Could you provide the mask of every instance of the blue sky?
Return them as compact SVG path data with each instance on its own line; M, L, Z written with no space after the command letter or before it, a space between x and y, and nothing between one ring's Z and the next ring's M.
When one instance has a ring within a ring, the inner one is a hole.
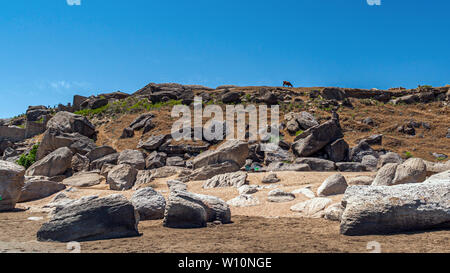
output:
M65 0L15 0L1 2L0 20L0 117L9 117L25 112L28 105L52 105L71 102L74 94L87 95L120 90L131 93L151 82L175 82L187 84L200 84L212 87L223 84L252 85L279 85L284 80L289 80L296 86L333 86L383 89L400 86L412 88L420 84L440 85L450 84L450 22L449 18L450 0L381 0L381 6L369 6L365 0L177 0L158 1L138 0L81 0L81 6L69 6Z

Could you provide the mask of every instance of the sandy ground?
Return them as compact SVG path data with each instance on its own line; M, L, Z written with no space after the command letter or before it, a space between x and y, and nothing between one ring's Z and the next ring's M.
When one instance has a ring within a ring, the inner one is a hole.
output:
M139 230L142 235L138 237L90 242L81 242L80 252L146 252L150 253L161 252L192 252L196 253L209 252L232 253L236 252L253 253L272 252L276 253L356 252L368 252L367 243L375 241L379 243L382 252L450 252L450 230L442 230L379 236L369 236L347 237L339 234L339 223L321 219L303 218L288 209L292 206L306 200L305 196L299 194L294 201L283 203L271 203L266 200L269 188L255 194L261 202L259 206L244 208L231 208L233 224L210 226L208 228L183 230L162 227L162 220L140 222ZM41 200L18 204L15 212L0 213L0 252L65 252L78 251L77 246L69 246L63 243L42 243L36 241L36 232L47 219L47 214L40 208L55 196L51 196ZM282 180L276 185L287 192L308 186L315 192L325 178L334 173L318 172L279 172L278 177ZM238 196L238 192L236 188L202 189L202 181L188 182L188 189L193 192L214 195L226 201ZM88 195L105 196L116 192L110 191L105 183L88 189L79 189L66 194L73 199ZM166 182L170 177L150 183L153 187L167 197L168 193ZM265 173L249 174L249 183L262 185L261 181ZM373 173L343 173L346 178L364 175L373 175ZM340 202L342 195L332 196L333 201ZM133 191L120 192L129 198ZM36 221L29 220L28 217L43 217Z

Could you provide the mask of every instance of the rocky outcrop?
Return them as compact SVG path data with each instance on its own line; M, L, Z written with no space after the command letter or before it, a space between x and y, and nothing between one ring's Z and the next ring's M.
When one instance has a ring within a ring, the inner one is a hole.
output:
M6 211L13 210L21 195L21 190L24 185L24 176L25 170L22 166L9 162L0 160L0 194L1 198L0 203L0 211Z
M246 194L242 194L228 201L227 204L234 207L247 207L256 206L260 204L260 203L257 197L252 195Z
M98 159L106 156L112 154L117 153L117 151L111 147L109 146L101 146L93 149L93 150L86 154L86 157L90 160L88 161L92 162Z
M73 154L71 150L67 147L63 147L56 150L48 155L42 159L33 164L26 172L26 176L44 176L51 177L61 175L65 173L71 166Z
M53 241L64 242L111 239L124 237L139 236L138 228L139 216L134 207L123 195L111 195L103 198L88 199L83 202L75 202L64 207L53 215L49 222L43 224L37 233L37 237L38 241Z
M418 158L411 158L406 161L397 167L395 176L392 182L395 186L397 184L416 183L423 182L426 178L427 171L426 170L426 166L423 160Z
M140 220L155 220L164 218L164 214L166 203L165 199L160 193L156 192L152 187L146 187L136 191L133 195L130 200L131 202L138 212L140 216Z
M297 204L291 207L290 210L296 212L298 212L301 216L313 218L322 218L324 215L324 210L328 205L332 203L332 200L328 198L318 197Z
M296 172L305 171L311 171L311 169L309 165L307 164L292 164L281 162L275 162L277 163L272 163L268 166L267 167L267 171L273 172L282 171L280 172L287 171L298 171Z
M345 208L342 218L340 228L341 234L348 235L359 235L380 234L407 231L428 229L438 227L450 227L450 200L449 196L450 188L450 183L430 183L410 184L391 186L373 186L369 187L363 186L353 186L348 188L342 201L342 204Z
M334 162L344 162L348 160L349 158L349 146L347 142L343 139L342 138L333 142L325 147L325 150L327 154L329 159Z
M450 170L444 172L436 174L426 179L423 183L443 182L445 182L450 183Z
M93 161L90 165L90 170L101 170L103 166L107 164L116 165L120 154L118 153L113 153L115 154L110 154L108 155Z
M389 152L385 154L380 156L379 158L377 167L380 169L380 168L389 163L395 163L399 164L403 163L403 158L402 160L401 156L396 153L392 152Z

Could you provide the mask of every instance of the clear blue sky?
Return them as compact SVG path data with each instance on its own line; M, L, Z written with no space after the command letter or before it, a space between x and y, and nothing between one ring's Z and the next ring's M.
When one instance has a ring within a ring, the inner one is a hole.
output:
M1 2L0 19L0 117L10 117L25 112L28 105L52 105L71 102L74 94L88 95L119 90L131 93L151 82L175 82L187 84L200 84L212 87L223 84L252 85L279 85L284 80L290 80L295 86L333 86L383 89L400 86L412 88L420 84L439 86L450 83L450 0L382 0L382 6L369 6L365 0L176 0L159 1L139 0L81 0L81 6L69 6L65 0L15 0Z

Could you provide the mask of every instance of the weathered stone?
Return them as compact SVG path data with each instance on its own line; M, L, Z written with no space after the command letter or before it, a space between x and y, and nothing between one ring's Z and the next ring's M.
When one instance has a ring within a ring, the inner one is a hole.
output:
M342 215L344 211L344 208L341 203L336 203L331 205L324 210L324 218L331 221L341 221Z
M268 201L278 203L289 202L295 199L295 195L291 193L286 192L280 189L276 189L271 191L268 193Z
M67 171L71 166L73 154L71 150L67 147L63 147L56 150L48 155L42 159L33 164L26 172L26 176L44 176L51 177L55 176L60 175Z
M142 152L135 150L124 150L119 155L117 163L120 164L127 164L133 166L136 170L141 170L145 169L145 160L143 155Z
M375 156L371 155L367 155L363 157L361 163L365 168L366 170L371 171L377 171L378 160Z
M173 166L184 167L186 164L183 158L179 157L180 156L176 156L174 157L168 157L166 161L166 165L169 166Z
M260 204L260 203L257 197L252 195L244 194L242 195L240 195L228 201L227 204L234 207L247 207L256 206Z
M341 138L326 146L325 149L329 159L334 162L344 162L348 160L349 156L349 146L345 140Z
M92 125L87 118L80 115L73 114L73 113L61 111L56 114L48 121L47 125L47 129L55 129L62 132L67 133L78 133L87 137L92 138L96 136L95 126Z
M262 179L262 183L270 184L272 183L276 183L282 181L277 177L276 173L272 173L266 176Z
M336 170L336 166L334 162L333 161L317 158L297 158L294 163L301 164L308 164L311 170L316 171L334 171Z
M362 172L366 171L366 170L365 166L358 162L339 162L341 163L336 163L337 169L342 172Z
M21 195L21 190L24 185L24 176L25 170L22 166L9 162L0 160L0 197L1 195L0 204L0 211L6 211L13 210Z
M86 154L86 156L89 160L91 162L104 157L111 154L117 153L117 151L113 148L109 146L101 146L93 149L93 150Z
M149 151L153 151L156 150L171 137L170 136L169 134L162 134L160 135L152 136L148 138L145 142L140 142L137 148L142 148Z
M383 166L383 167L379 169L375 178L372 184L372 186L388 186L393 185L393 181L396 173L397 167L400 165L396 163L388 163Z
M418 183L423 182L426 178L426 166L422 159L416 158L411 158L406 161L397 167L395 176L392 182L395 185L399 184L414 183Z
M238 191L240 195L244 195L253 194L259 191L260 187L257 185L244 185L240 187L239 186Z
M134 129L129 127L125 127L127 128L124 128L120 137L120 139L123 139L130 138L134 137L135 133L134 134Z
M118 190L118 191L131 189L134 185L136 180L137 172L137 171L133 166L126 164L122 164L115 166L108 174L107 180L107 184L109 184L111 190Z
M427 229L437 227L450 227L450 198L448 198L450 190L450 183L431 183L409 184L390 186L353 186L348 188L342 201L342 204L345 208L342 218L340 230L342 234L351 235L385 234L387 233Z
M249 183L245 180L247 179L247 173L243 172L235 172L237 173L232 173L222 174L215 176L212 178L204 182L203 187L205 189L211 188L228 187L234 187L238 188L247 183Z
M226 162L215 164L205 166L195 170L186 178L189 180L206 180L211 178L217 175L229 173L232 173L240 170L240 168L235 161L227 161Z
M374 151L366 142L362 141L357 146L353 147L350 151L350 160L353 162L361 162L363 157L367 155L375 155L375 153Z
M291 207L290 210L295 212L299 212L301 216L315 218L319 218L323 217L324 213L324 209L332 202L332 200L328 198L318 197L297 204Z
M301 194L309 198L315 198L316 196L314 192L313 191L312 192L310 187L306 187L304 188L298 189L291 192L291 193L296 194Z
M108 155L91 162L90 166L90 170L101 170L104 165L107 164L116 165L120 154L118 153L113 153L115 154L110 154Z
M311 171L311 169L309 165L307 164L292 164L281 162L274 162L276 163L272 163L267 167L267 171L275 172L278 171Z
M75 187L89 187L97 185L102 183L105 179L105 177L96 172L78 172L80 173L76 173L71 177L64 179L62 183L65 185Z
M344 176L340 174L336 174L327 178L321 185L318 189L317 191L317 195L320 196L327 196L339 194L343 194L347 188L348 187L347 182Z
M392 152L389 152L379 157L378 166L377 166L379 169L385 165L389 163L395 163L399 164L403 163L403 158L402 160L401 156L396 153Z
M226 142L213 151L209 150L199 155L193 159L192 164L193 168L196 169L204 167L210 165L218 164L229 161L233 161L240 167L244 166L246 160L249 153L248 143L237 140L232 140Z
M152 175L151 170L139 170L136 177L136 181L134 187L135 188L138 186L150 183L152 180Z
M450 170L447 170L447 171L440 173L434 175L426 179L423 183L428 183L441 182L445 182L450 183Z
M88 171L90 166L90 162L88 158L85 156L79 154L75 154L72 158L71 163L71 167L74 172L77 172Z
M343 134L338 121L333 119L320 125L310 128L307 132L303 133L307 136L296 141L293 145L293 150L296 155L300 157L306 157L310 156L314 154L326 146L326 145L335 141L338 139L343 138Z
M66 187L65 185L60 183L44 180L31 180L33 181L26 182L22 188L20 198L18 202L26 202L34 200L42 199L51 195L57 192L64 190Z
M166 202L163 196L150 187L146 187L136 191L133 195L130 200L131 202L138 212L140 216L140 220L152 220L163 219L165 210Z
M166 165L167 156L168 155L164 153L160 153L156 151L153 151L146 159L146 169L153 169L160 168Z
M168 187L170 191L187 191L187 185L184 183L180 181L176 180L168 180L167 183Z
M117 238L135 236L139 235L138 228L139 216L134 207L123 195L112 195L102 198L97 198L79 203L75 203L67 206L55 213L49 222L43 224L37 233L37 237L38 241L58 241L63 242L110 239Z
M373 177L367 176L358 176L356 177L355 177L348 179L347 183L349 184L347 185L370 185L373 183L374 179Z

